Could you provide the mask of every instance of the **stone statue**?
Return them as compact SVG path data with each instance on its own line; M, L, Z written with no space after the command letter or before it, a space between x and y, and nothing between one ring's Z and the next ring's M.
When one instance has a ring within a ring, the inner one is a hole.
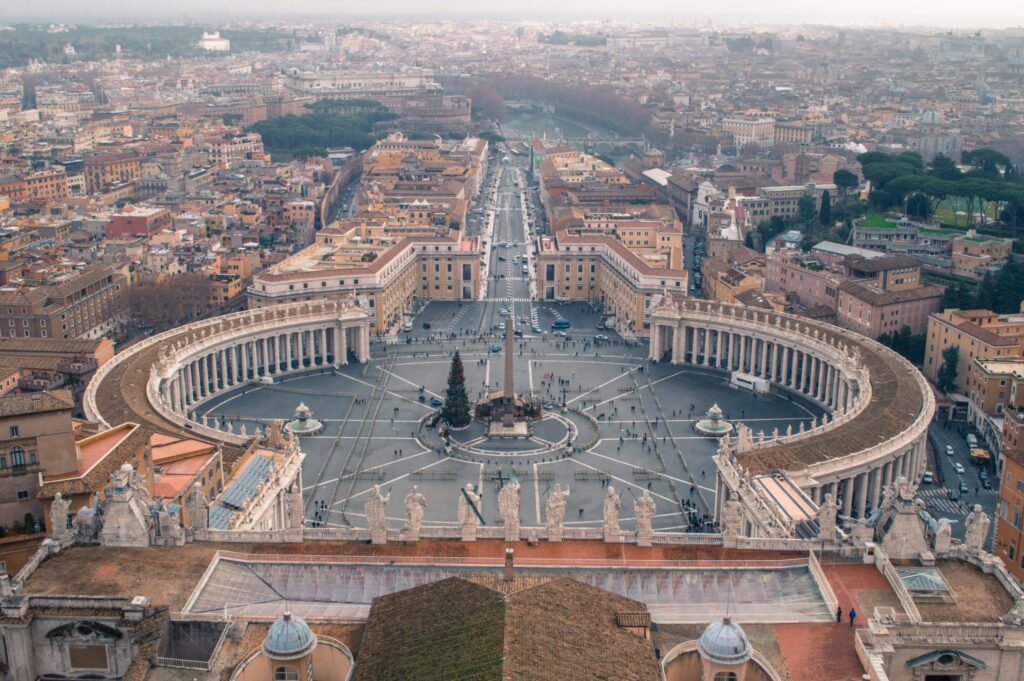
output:
M76 514L72 523L75 533L76 541L82 543L92 543L97 541L102 524L101 519L93 508L86 506L82 506Z
M499 512L505 531L505 541L518 541L520 537L520 482L516 479L512 479L509 483L504 485L498 493L498 502Z
M62 539L68 537L70 533L68 526L68 517L69 509L71 504L70 500L65 500L60 492L57 492L51 505L50 514L51 531L54 539Z
M269 432L266 437L266 444L269 448L276 449L284 449L286 442L286 437L283 430L283 422L279 419L275 419L271 423Z
M387 521L385 513L385 506L390 498L390 494L385 495L381 493L380 485L374 484L368 498L364 503L364 508L371 537L371 544L384 544L387 540Z
M458 519L461 529L463 541L475 541L480 521L478 513L482 514L482 497L474 491L473 483L467 483L460 493L458 501Z
M984 550L984 545L988 537L991 524L991 520L986 513L984 513L980 504L975 504L972 511L968 515L965 521L966 534L963 543L969 551L980 552Z
M568 487L563 491L559 483L555 482L551 492L548 497L546 505L546 512L548 535L548 540L557 542L562 540L563 524L568 498L570 491Z
M656 506L655 502L651 496L650 491L645 489L641 497L635 499L634 506L637 524L637 542L639 546L651 546L653 538L652 521L656 511Z
M722 532L725 537L730 538L736 538L741 536L743 528L743 511L740 502L734 498L730 498L723 504L722 519Z
M207 498L203 492L200 483L193 483L193 489L188 501L188 506L190 518L193 530L206 530L208 527L208 512L209 504Z
M817 516L819 527L819 538L824 541L831 541L835 539L836 531L836 521L838 513L838 506L834 501L831 493L826 493L823 501L819 507Z
M621 541L621 531L619 523L619 519L621 506L621 499L619 494L617 494L613 486L609 485L607 491L603 506L604 534L604 541L612 543Z
M405 497L405 504L407 520L404 530L406 541L418 541L425 509L427 505L426 498L419 490L418 485L413 485L412 489L409 494Z

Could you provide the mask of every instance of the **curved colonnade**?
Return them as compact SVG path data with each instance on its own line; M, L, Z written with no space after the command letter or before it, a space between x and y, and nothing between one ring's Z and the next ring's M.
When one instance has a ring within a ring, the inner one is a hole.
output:
M351 361L366 362L369 357L369 326L367 313L351 299L300 302L247 310L200 321L153 336L116 355L96 373L85 392L84 405L87 417L108 426L123 420L138 420L157 428L179 427L213 440L236 445L244 444L253 434L234 433L228 423L223 431L203 418L198 420L194 411L202 403L222 393L256 381L273 380L289 373L343 365ZM131 402L143 395L125 394L138 382L131 379L132 373L145 378L145 408Z
M724 444L718 460L719 470L717 512L729 493L737 493L748 476L783 472L817 504L830 492L843 514L862 518L879 506L885 487L902 476L915 484L925 468L927 429L935 410L934 397L924 377L908 361L881 344L844 329L787 314L691 299L669 299L651 310L651 359L749 374L770 383L774 388L795 392L821 405L829 414L806 430L754 434L745 428L738 429L737 439Z

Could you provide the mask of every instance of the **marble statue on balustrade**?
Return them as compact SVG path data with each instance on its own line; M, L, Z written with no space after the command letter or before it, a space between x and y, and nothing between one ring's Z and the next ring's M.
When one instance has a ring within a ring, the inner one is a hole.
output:
M68 523L68 516L71 503L70 500L64 499L61 493L57 492L52 502L50 512L50 521L52 536L55 539L59 540L67 538L70 534Z
M926 524L931 535L933 554L940 555L950 550L952 544L952 526L957 521L946 518L941 518L937 519L922 507L919 511L919 515Z
M972 511L968 515L965 521L966 534L964 540L964 545L968 550L976 553L984 551L985 542L987 541L991 525L991 520L988 515L984 513L980 504L975 504Z
M498 502L499 512L505 531L505 541L512 542L520 540L520 490L521 486L518 480L513 478L510 482L504 485L498 493Z
M735 539L743 534L744 517L741 503L736 498L730 498L723 504L721 528L724 537Z
M548 535L548 541L558 542L562 541L563 531L563 525L567 504L567 499L570 493L569 486L563 491L559 483L555 482L551 492L548 497L546 505L546 516Z
M462 541L476 541L479 524L483 509L481 495L476 492L473 483L467 483L464 488L460 491L458 501L458 520L461 531Z
M838 512L838 506L834 501L831 493L826 493L824 500L819 507L817 517L819 528L819 538L824 541L833 541L836 536L836 524Z
M91 505L83 505L77 512L72 522L76 543L94 543L98 540L100 531L102 528L102 516L99 509L99 499L98 494L95 494Z
M297 482L293 484L293 488L285 493L285 500L287 516L286 526L290 529L297 529L301 530L305 525L305 512L303 499L301 490Z
M364 505L364 509L371 537L371 544L384 544L387 540L387 521L384 507L390 498L390 494L385 495L381 491L379 485L374 484Z
M639 546L651 546L653 542L653 534L652 523L656 510L656 506L655 502L649 493L651 491L644 489L641 497L635 499L634 504L634 508L637 524L637 542Z
M204 530L208 529L209 515L208 517L209 506L209 502L202 488L200 483L196 482L193 486L192 490L187 502L191 524L193 530Z
M403 539L406 541L418 541L420 537L420 532L427 502L425 497L419 490L418 485L413 485L412 489L406 496L404 501L405 505L407 518L406 523L403 529Z
M607 491L604 501L603 508L603 524L604 542L616 543L621 541L620 515L621 505L621 497L615 490L613 486L609 485Z

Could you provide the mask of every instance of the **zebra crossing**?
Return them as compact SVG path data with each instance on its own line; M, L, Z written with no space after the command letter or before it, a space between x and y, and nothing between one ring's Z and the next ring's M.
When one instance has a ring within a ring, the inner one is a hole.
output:
M929 511L935 511L948 516L966 516L973 504L979 501L978 497L969 494L962 496L959 502L952 501L948 496L949 490L945 488L933 488L931 489L918 489L918 496L925 501L926 507ZM996 495L996 491L981 489L980 496Z

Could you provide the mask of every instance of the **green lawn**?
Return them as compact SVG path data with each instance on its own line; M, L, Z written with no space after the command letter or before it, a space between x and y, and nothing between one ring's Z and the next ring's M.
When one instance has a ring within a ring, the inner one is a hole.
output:
M952 225L962 227L968 227L967 204L966 200L962 197L950 197L940 202L934 214L933 219L943 224ZM989 220L993 220L997 219L997 208L995 203L989 203L985 208L986 215Z
M873 228L877 229L882 228L889 229L893 229L897 228L898 224L882 215L875 213L868 213L859 224L866 228Z

